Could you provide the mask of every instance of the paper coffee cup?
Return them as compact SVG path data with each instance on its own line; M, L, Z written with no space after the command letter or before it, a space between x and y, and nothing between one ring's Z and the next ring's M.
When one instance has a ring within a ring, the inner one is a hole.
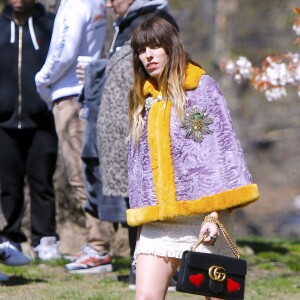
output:
M78 63L84 66L85 66L90 63L93 59L93 57L89 56L78 56L77 61Z
M79 69L84 70L89 63L93 60L93 57L89 56L78 56L77 61L77 70ZM78 83L81 84L85 83L84 82L84 78L85 74L82 78L77 75L78 79Z

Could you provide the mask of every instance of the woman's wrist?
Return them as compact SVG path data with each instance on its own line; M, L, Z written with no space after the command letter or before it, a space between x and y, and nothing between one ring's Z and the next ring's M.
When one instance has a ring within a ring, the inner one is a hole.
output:
M208 215L214 218L219 219L219 213L215 211L216 212L212 212Z

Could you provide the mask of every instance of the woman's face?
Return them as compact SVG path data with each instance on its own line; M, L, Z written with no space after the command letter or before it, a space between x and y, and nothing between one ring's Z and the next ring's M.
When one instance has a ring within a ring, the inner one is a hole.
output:
M168 57L165 51L162 47L153 46L149 46L147 47L139 50L139 58L145 69L150 76L154 78L158 78L162 73L165 67Z
M106 3L106 7L108 8L112 8L117 18L120 18L124 16L127 12L129 8L133 2L135 0L107 0Z

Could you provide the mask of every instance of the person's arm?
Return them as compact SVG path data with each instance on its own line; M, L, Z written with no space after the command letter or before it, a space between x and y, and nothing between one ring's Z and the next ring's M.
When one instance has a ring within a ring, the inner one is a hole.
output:
M77 5L76 7L70 5L63 8L67 11L57 15L61 19L56 20L53 31L54 33L51 42L47 58L43 67L37 74L35 79L38 92L44 101L49 102L49 92L51 85L59 80L65 72L74 62L77 58L78 54L78 50L80 47L83 31L86 25L86 18L84 6Z

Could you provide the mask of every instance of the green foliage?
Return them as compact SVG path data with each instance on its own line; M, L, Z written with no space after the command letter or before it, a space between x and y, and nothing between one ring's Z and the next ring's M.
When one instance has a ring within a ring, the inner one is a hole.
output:
M247 285L247 289L249 292L249 296L247 299L259 300L274 299L272 300L287 299L293 300L299 299L300 291L299 279L299 275L297 276L288 274L290 275L276 276L271 275L267 278L262 279L260 278L254 280Z
M242 247L248 246L253 250L255 255L250 255L246 256L247 259L250 265L255 265L260 268L269 269L273 269L277 267L287 266L290 270L300 272L300 241L283 240L281 239L269 241L261 238L253 237L255 238L239 239L237 244Z

